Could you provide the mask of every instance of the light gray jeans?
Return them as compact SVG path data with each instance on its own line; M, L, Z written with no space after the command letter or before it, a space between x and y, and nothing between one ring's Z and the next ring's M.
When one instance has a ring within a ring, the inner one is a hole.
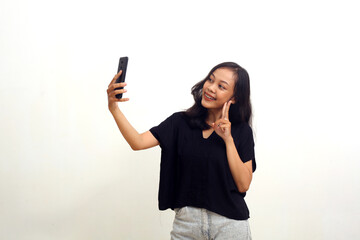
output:
M239 240L251 240L251 234L248 220L237 220L231 219L205 209L187 206L182 208L175 208L175 218L173 224L173 229L170 234L171 236L171 240Z

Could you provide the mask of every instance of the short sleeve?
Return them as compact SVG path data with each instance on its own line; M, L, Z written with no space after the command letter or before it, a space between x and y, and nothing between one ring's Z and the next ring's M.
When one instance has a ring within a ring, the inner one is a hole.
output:
M177 125L176 124L176 120L179 116L178 117L179 113L175 113L169 117L162 122L157 126L154 127L150 129L150 131L153 135L159 142L162 149L166 149L170 148L176 138L176 129Z
M159 184L159 191L158 195L159 203L159 209L164 210L168 208L173 206L175 200L176 180L175 175L176 177L177 153L177 140L179 125L180 113L175 113L158 125L150 129L150 131L157 140L159 141L161 149L160 179Z
M246 124L241 129L238 134L239 134L237 150L241 159L244 163L249 161L252 160L252 165L253 173L256 169L255 153L254 146L254 141L253 134L252 130L250 126Z

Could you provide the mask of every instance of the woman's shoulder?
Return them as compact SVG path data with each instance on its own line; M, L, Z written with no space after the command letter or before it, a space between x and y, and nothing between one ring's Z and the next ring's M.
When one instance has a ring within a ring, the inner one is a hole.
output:
M191 118L187 115L185 111L179 111L174 113L169 117L171 118L173 123L179 127L182 128L186 128L193 129L193 127L191 127Z
M248 124L250 123L245 122L241 121L243 122L232 123L232 128L233 126L240 129L246 129L250 130L252 129L250 125Z
M239 122L241 123L233 124L231 126L234 133L238 138L248 138L248 137L253 135L252 127L247 123L245 122Z
M181 124L186 123L186 116L184 112L183 111L180 111L176 112L172 114L168 117L167 118L164 122L169 122L173 124L177 125Z
M169 119L176 120L174 121L179 121L180 119L180 121L185 119L185 115L183 111L180 111L176 112L169 116Z

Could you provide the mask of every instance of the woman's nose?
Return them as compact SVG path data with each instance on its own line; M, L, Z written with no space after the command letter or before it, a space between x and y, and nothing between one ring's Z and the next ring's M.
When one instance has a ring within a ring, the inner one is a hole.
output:
M215 89L214 84L210 84L208 87L208 90L214 93L215 91Z

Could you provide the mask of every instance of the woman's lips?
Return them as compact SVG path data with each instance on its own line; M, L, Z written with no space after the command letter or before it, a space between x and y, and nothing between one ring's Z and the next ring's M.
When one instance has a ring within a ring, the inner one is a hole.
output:
M205 92L204 95L204 99L208 101L213 101L217 99L213 97L209 94Z

